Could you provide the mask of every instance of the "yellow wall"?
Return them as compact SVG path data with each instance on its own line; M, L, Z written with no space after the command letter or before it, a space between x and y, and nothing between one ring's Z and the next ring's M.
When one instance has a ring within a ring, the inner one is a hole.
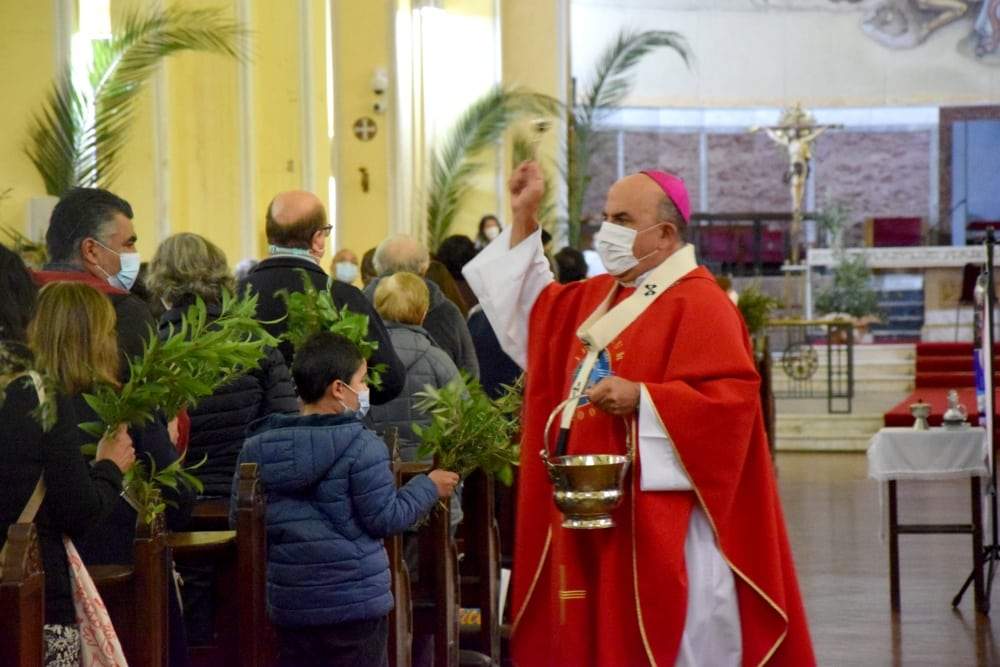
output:
M334 1L333 40L335 71L335 127L338 219L337 247L351 249L359 256L388 235L390 211L390 172L388 158L393 111L377 115L372 109L375 99L371 84L375 68L384 68L391 73L392 61L389 39L394 5L391 1L360 0ZM358 140L351 131L355 120L368 116L379 126L375 138L365 142ZM369 192L362 192L360 170L363 166L369 173Z
M156 127L153 84L145 91L122 175L114 187L134 204L142 254L147 260L155 250L161 227L155 206L157 187L164 186L169 232L193 231L204 235L224 249L232 265L244 258L242 235L250 233L257 257L264 253L263 221L267 203L278 191L302 187L299 52L299 3L288 2L250 3L250 111L252 145L247 147L253 163L253 211L249 219L243 218L241 161L245 159L239 129L243 111L240 95L240 62L216 54L182 53L164 60L163 71L166 82L160 113L164 114L166 144L163 153L165 177L161 182L153 159ZM311 8L319 7L319 24L312 27L323 43L323 0L311 0ZM181 0L182 7L219 6L214 0ZM130 0L117 0L114 6L116 15ZM324 62L314 63L322 78ZM313 89L318 96L325 93L323 86ZM318 192L325 201L324 190Z
M10 198L0 202L0 227L11 227L20 231L26 231L26 206L29 198L45 194L43 182L24 153L29 117L41 106L49 89L55 70L55 26L54 3L48 2L29 3L0 2L0 87L4 92L4 101L0 106L0 172L0 193L11 187Z
M334 172L337 177L337 245L362 253L388 235L393 208L393 165L389 159L396 125L391 98L387 113L374 114L371 81L375 68L385 68L392 80L394 67L393 34L398 0L332 0L335 122L332 151L327 132L326 0L307 0L311 110L307 117L302 110L302 2L238 0L229 4L213 0L173 0L185 7L220 6L248 9L252 60L245 66L224 56L196 53L171 56L141 96L119 177L112 188L133 204L143 258L148 260L165 233L184 231L200 232L222 247L233 265L245 256L246 242L259 258L265 251L263 224L266 204L280 190L305 187L328 201L327 179ZM25 200L43 192L42 183L21 151L28 114L40 104L54 74L54 30L53 2L0 2L0 66L8 102L0 106L0 121L8 131L0 134L0 189L13 185L15 198L0 204L0 222L23 228ZM503 56L504 81L521 83L550 94L559 95L552 38L559 11L528 0L503 0L505 52L516 40L518 53ZM497 209L495 154L483 156L486 166L452 231L473 234L480 214ZM474 64L464 63L460 92L472 101L496 79L496 32L492 44L483 43ZM448 0L447 14L499 22L492 0ZM380 128L374 140L364 143L354 137L351 126L360 116L371 116ZM401 207L397 229L424 225L424 213L416 207ZM314 171L309 183L304 182L305 118L309 118ZM148 0L111 0L113 19L117 24L126 8L149 5ZM442 134L465 105L455 103L437 120ZM247 112L242 101L241 77L247 74L250 82ZM368 169L371 189L362 193L359 168ZM250 146L242 146L241 122L249 121ZM242 167L249 163L251 188L247 191ZM434 74L447 83L449 72Z
M568 44L561 41L568 38L568 0L556 0L545 4L527 0L501 0L502 31L503 81L506 86L522 86L566 102L568 74ZM566 130L564 122L555 123L539 146L538 155L557 192L563 188L557 165ZM503 191L503 212L506 220L509 216L509 192ZM511 167L510 151L508 149L504 175L509 175ZM520 131L531 131L526 122L520 126Z

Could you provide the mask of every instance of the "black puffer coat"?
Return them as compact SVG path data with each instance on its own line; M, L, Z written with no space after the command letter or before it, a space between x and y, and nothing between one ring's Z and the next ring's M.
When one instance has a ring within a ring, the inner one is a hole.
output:
M229 495L237 460L244 441L246 428L253 421L272 414L292 414L298 412L298 402L288 370L280 353L274 349L269 349L259 368L227 384L188 410L190 421L190 434L187 458L188 464L194 464L206 457L206 461L195 473L204 484L204 495L224 497ZM163 315L160 321L160 335L167 336L172 327L179 327L183 314L194 299L182 301ZM219 306L209 304L207 310L210 320L219 316Z

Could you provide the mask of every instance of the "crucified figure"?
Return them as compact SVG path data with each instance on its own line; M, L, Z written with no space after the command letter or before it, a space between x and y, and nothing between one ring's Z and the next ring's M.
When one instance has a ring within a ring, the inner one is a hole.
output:
M791 230L792 250L792 264L798 263L798 238L800 234L802 217L802 207L812 154L812 142L826 130L840 127L833 125L817 125L814 118L802 108L799 103L783 112L778 125L770 127L751 127L750 132L764 131L775 143L785 147L790 165L783 178L786 184L790 186L792 197L792 209L793 217Z

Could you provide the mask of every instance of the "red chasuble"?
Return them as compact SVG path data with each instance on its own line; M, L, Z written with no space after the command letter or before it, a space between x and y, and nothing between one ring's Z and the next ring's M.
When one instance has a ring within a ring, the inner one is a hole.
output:
M513 577L513 657L516 665L674 666L684 628L687 600L684 546L692 507L700 506L708 517L721 552L734 573L742 630L743 664L810 665L815 663L771 466L758 393L759 384L748 336L739 313L705 268L695 269L667 290L611 343L598 362L598 374L609 373L644 384L695 492L639 491L639 456L627 480L629 492L614 516L615 528L588 531L561 528L561 517L552 500L552 486L539 456L546 419L564 398L584 351L575 331L616 285L608 275L569 285L552 284L542 292L531 314ZM625 453L624 421L584 404L574 414L567 453ZM616 303L634 290L621 289Z

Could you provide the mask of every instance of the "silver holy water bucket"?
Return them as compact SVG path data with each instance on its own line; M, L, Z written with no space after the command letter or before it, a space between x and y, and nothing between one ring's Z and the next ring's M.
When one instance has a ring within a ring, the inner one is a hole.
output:
M554 488L553 496L556 505L564 517L562 523L563 528L582 529L612 528L615 524L610 513L620 506L625 494L624 486L631 460L629 456L615 455L586 455L564 456L549 458L543 449L541 454Z
M562 527L573 529L602 529L616 526L610 513L620 506L625 494L625 483L632 459L636 434L635 420L626 422L627 455L604 454L549 456L548 435L554 417L565 402L550 415L543 437L544 446L540 454L554 488L553 493L554 502L563 516Z

